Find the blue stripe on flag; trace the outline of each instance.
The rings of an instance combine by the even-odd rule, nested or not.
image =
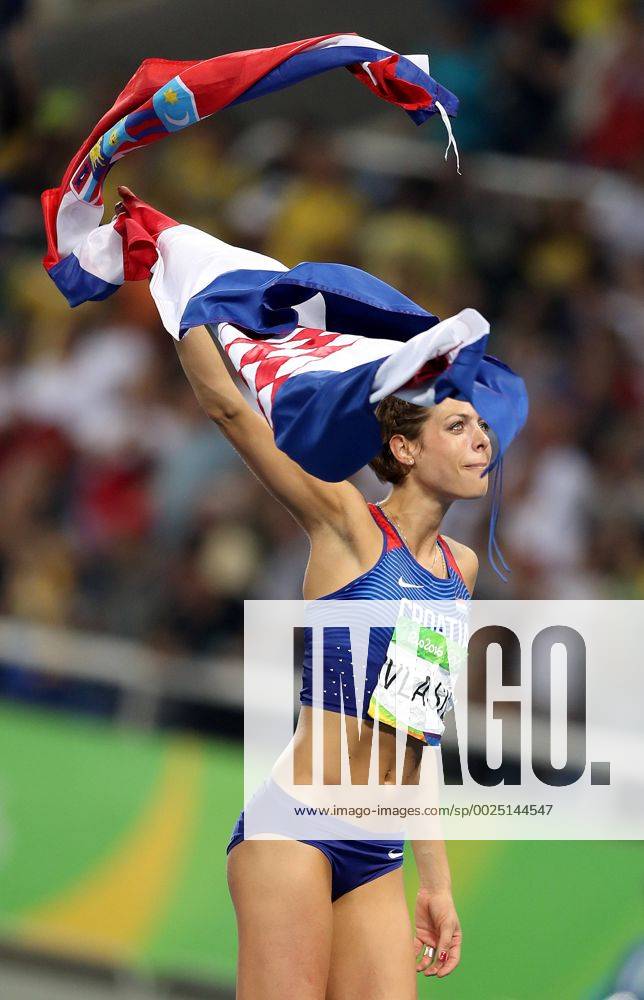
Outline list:
[[[107,282],[88,272],[82,268],[78,259],[74,254],[69,254],[47,271],[49,275],[72,307],[79,305],[88,300],[103,300],[118,290],[121,286]]]
[[[342,46],[307,50],[296,54],[268,73],[232,102],[230,107],[282,89],[331,69],[364,62],[378,61],[395,53],[390,51],[352,46]],[[434,79],[405,57],[400,56],[397,68],[397,77],[424,88],[433,98],[441,101],[449,114],[456,114],[459,102],[455,95],[438,84]],[[433,107],[407,112],[416,124],[421,124],[437,110]]]
[[[394,53],[377,49],[373,49],[356,46],[344,46],[313,49],[309,49],[292,56],[269,72],[246,91],[232,102],[231,106],[277,91],[333,68],[344,67],[351,64],[380,59]]]
[[[459,100],[455,95],[421,70],[417,65],[401,55],[397,67],[397,77],[426,88],[435,100],[439,101],[444,107],[447,113],[452,116],[456,116],[459,105]],[[431,116],[436,113],[435,102],[431,107],[407,112],[416,125],[421,125]]]
[[[366,464],[377,454],[381,446],[380,427],[369,398],[375,373],[382,363],[382,358],[343,372],[319,371],[294,375],[280,386],[276,393],[272,409],[272,419],[276,444],[313,476],[331,482],[342,481]]]
[[[229,322],[256,333],[278,334],[290,332],[300,323],[293,307],[301,304],[317,293],[322,293],[326,306],[326,329],[334,332],[404,341],[436,324],[438,319],[388,284],[360,269],[341,264],[303,263],[286,272],[255,270],[236,270],[221,275],[190,299],[181,318],[180,335],[193,326]]]

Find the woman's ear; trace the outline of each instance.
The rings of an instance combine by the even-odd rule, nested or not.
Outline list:
[[[397,434],[390,439],[389,445],[393,455],[401,464],[412,467],[415,463],[415,458],[412,449],[412,443],[407,440],[403,435]]]

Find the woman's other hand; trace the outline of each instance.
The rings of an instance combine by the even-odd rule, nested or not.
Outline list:
[[[416,970],[426,976],[435,975],[440,978],[445,977],[455,969],[460,962],[462,935],[460,924],[451,893],[447,891],[434,892],[421,888],[417,895],[415,914],[415,935],[414,940],[415,954],[418,956]],[[435,950],[433,956],[427,955],[424,950],[427,945]]]

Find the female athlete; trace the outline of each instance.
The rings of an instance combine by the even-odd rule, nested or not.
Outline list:
[[[453,500],[484,496],[492,448],[487,425],[469,403],[449,398],[428,410],[389,396],[377,408],[384,446],[372,465],[379,477],[393,484],[389,497],[380,506],[369,504],[350,482],[328,483],[314,478],[276,447],[270,427],[238,391],[207,328],[192,328],[176,346],[180,361],[200,404],[267,489],[288,509],[310,539],[310,556],[303,584],[304,600],[374,596],[390,599],[408,596],[405,586],[427,587],[431,597],[469,598],[473,591],[479,562],[472,549],[438,534],[441,521]],[[416,973],[446,977],[459,965],[461,952],[461,930],[452,895],[450,871],[443,841],[412,841],[420,881],[412,932],[403,888],[402,843],[243,839],[243,813],[229,845],[228,881],[238,923],[239,945],[237,995],[240,1000],[407,1000],[416,997]],[[325,703],[325,776],[340,767],[339,729],[332,724],[335,705]],[[294,741],[303,747],[311,738],[313,708],[308,704],[306,660],[302,704]],[[395,766],[395,730],[380,724],[380,778]],[[402,780],[411,783],[418,779],[423,744],[408,736]],[[358,768],[366,745],[349,726],[349,754]],[[365,690],[365,706],[377,680],[368,663]],[[373,724],[366,711],[357,712],[368,726]]]

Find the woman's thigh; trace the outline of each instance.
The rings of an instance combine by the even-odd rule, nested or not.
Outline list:
[[[333,903],[333,938],[326,1000],[414,1000],[417,996],[415,961],[412,930],[404,893],[402,868],[398,868],[347,893]]]
[[[324,854],[313,846],[290,840],[246,840],[233,847],[228,858],[228,882],[237,917],[238,945],[237,1000],[324,1000],[333,930],[330,865]]]

